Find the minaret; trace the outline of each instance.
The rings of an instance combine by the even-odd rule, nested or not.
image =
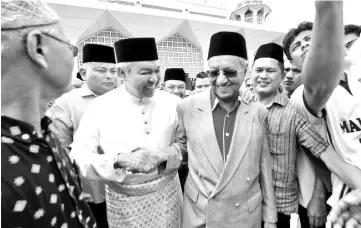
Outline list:
[[[243,1],[239,3],[236,10],[231,13],[230,20],[234,20],[239,21],[255,24],[264,24],[267,17],[271,11],[271,10],[267,4],[264,4],[262,0],[243,0]]]

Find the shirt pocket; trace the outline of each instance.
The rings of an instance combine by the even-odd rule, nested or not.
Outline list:
[[[268,141],[271,154],[278,155],[282,155],[286,153],[287,152],[285,148],[286,148],[285,145],[287,142],[287,140],[285,132],[273,131],[268,130],[267,134],[268,138]]]
[[[277,180],[286,178],[285,177],[285,172],[287,168],[287,163],[286,159],[288,158],[287,153],[288,153],[287,148],[285,145],[289,139],[286,138],[286,134],[283,132],[276,132],[268,131],[268,137],[269,145],[272,161],[273,178]]]

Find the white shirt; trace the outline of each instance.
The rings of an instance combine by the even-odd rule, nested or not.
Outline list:
[[[348,81],[349,87],[352,93],[352,95],[361,99],[361,39],[357,39],[350,49],[349,53],[348,54],[352,62],[348,71]]]
[[[63,147],[67,147],[73,142],[73,138],[75,133],[79,127],[80,121],[89,104],[96,96],[88,87],[86,83],[80,88],[73,90],[65,94],[56,100],[54,104],[46,113],[47,116],[53,120],[52,124],[50,126],[51,131],[54,133],[61,143]],[[95,203],[101,203],[105,201],[105,184],[103,180],[87,180],[81,177],[81,181],[84,193],[89,196],[89,201]]]
[[[114,163],[115,159],[119,153],[128,153],[137,147],[156,148],[164,149],[172,145],[178,125],[178,120],[176,108],[180,98],[157,89],[153,97],[141,99],[133,96],[123,87],[120,87],[104,95],[93,100],[89,105],[87,110],[84,114],[79,127],[75,135],[70,157],[76,161],[83,176],[89,179],[103,179],[109,181],[121,182],[127,184],[133,184],[140,183],[158,178],[159,175],[157,171],[147,174],[136,174],[126,173],[125,169],[114,169]],[[97,154],[100,147],[104,154]],[[179,153],[182,151],[175,145]]]
[[[353,165],[361,169],[361,99],[351,95],[343,88],[338,85],[325,105],[326,115],[326,119],[314,117],[312,114],[307,111],[303,101],[303,84],[294,92],[291,98],[292,103],[301,115],[317,128],[320,134],[326,138],[328,138],[328,143],[332,144],[338,154],[342,157],[344,161]],[[338,201],[342,190],[343,182],[338,179],[336,175],[332,174],[333,194],[327,202],[332,206]],[[327,128],[330,133],[327,137]]]
[[[75,89],[63,95],[55,101],[54,105],[48,110],[47,110],[46,114],[53,122],[51,126],[51,130],[57,137],[61,143],[63,147],[68,147],[73,141],[74,135],[78,128],[83,114],[87,108],[90,102],[96,97],[93,93],[88,87],[85,83],[81,88]]]

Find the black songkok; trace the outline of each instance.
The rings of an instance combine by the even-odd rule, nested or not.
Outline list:
[[[86,44],[83,48],[83,63],[92,62],[99,62],[112,63],[116,63],[115,58],[114,49],[112,48],[113,47],[96,44]]]
[[[165,70],[164,81],[165,82],[169,80],[177,80],[182,81],[186,83],[186,75],[183,69],[184,68],[169,68]]]
[[[244,38],[241,34],[234,32],[219,32],[211,36],[209,51],[208,55],[208,59],[215,56],[226,55],[231,55],[240,57],[247,60],[247,53],[246,42]]]
[[[269,43],[267,44],[261,45],[258,49],[255,56],[254,61],[260,58],[272,58],[280,62],[280,63],[284,63],[284,60],[283,55],[284,57],[283,49],[280,45],[273,43]]]
[[[117,40],[114,44],[115,49],[116,57],[118,63],[123,62],[151,61],[158,60],[157,48],[156,46],[155,39],[153,38],[131,38],[127,39]]]

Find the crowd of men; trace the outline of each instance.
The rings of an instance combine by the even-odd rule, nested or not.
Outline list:
[[[192,93],[187,93],[187,76],[183,68],[170,68],[165,70],[164,83],[159,90],[161,77],[155,38],[134,38],[117,40],[112,47],[96,44],[88,44],[83,47],[83,67],[72,84],[73,57],[77,56],[78,48],[69,42],[60,24],[60,17],[42,0],[1,0],[1,62],[2,66],[1,85],[2,106],[1,129],[2,182],[1,193],[2,227],[101,227],[194,228],[198,227],[223,228],[283,228],[292,227],[293,215],[298,214],[301,227],[361,227],[361,52],[360,25],[343,25],[343,1],[315,1],[316,14],[314,23],[304,21],[285,35],[282,45],[271,43],[262,44],[256,51],[252,64],[248,63],[247,42],[241,34],[227,31],[218,32],[211,36],[208,54],[208,71],[197,74]],[[49,102],[54,100],[54,104],[48,109]]]

